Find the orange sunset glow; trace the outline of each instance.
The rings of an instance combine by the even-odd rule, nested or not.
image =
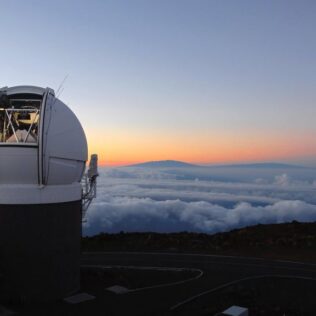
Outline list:
[[[88,133],[89,145],[89,149],[91,153],[98,152],[101,165],[109,166],[122,166],[145,161],[164,160],[172,159],[185,161],[200,164],[219,164],[245,162],[272,161],[298,159],[315,155],[316,153],[316,144],[311,136],[302,134],[289,136],[281,134],[259,135],[258,133],[238,134],[233,135],[229,134],[197,135],[187,133],[187,135],[166,135],[166,133],[141,135],[137,133],[129,132],[120,131],[112,132],[101,138],[96,135],[100,132]]]

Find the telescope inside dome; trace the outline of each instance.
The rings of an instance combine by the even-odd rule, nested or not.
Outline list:
[[[14,145],[29,144],[33,144],[38,142],[38,132],[40,117],[40,113],[42,101],[42,97],[37,95],[29,94],[18,94],[9,96],[4,92],[0,92],[0,143],[5,143]]]

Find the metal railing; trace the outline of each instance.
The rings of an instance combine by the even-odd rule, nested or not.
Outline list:
[[[88,172],[84,174],[81,182],[82,186],[82,221],[85,222],[86,220],[86,214],[89,207],[93,199],[96,198],[97,194],[97,177],[99,176],[98,169],[98,158],[96,154],[92,155],[91,156]]]

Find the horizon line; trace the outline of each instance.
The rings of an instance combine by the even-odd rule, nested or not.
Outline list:
[[[312,164],[313,163],[306,163],[297,161],[275,160],[262,160],[238,161],[216,162],[200,162],[171,159],[159,159],[157,160],[153,160],[131,161],[100,161],[99,164],[102,167],[124,167],[151,162],[173,161],[177,162],[186,163],[199,166],[217,166],[236,165],[259,164],[266,164],[270,163],[279,164],[298,165],[303,166],[312,166],[316,167],[316,163]]]

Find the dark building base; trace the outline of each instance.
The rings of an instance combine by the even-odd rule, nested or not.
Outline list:
[[[67,203],[32,205],[0,205],[0,299],[14,301],[47,301],[59,299],[78,291],[80,286],[80,249],[81,227],[81,200]]]

